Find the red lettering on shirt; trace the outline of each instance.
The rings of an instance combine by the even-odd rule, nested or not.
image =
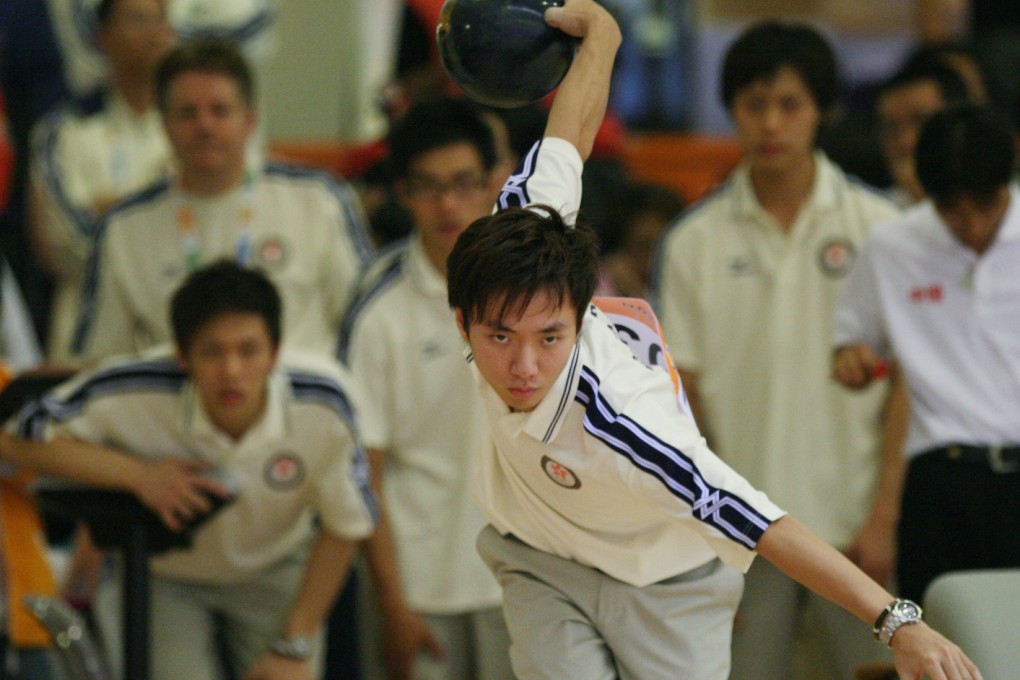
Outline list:
[[[921,304],[928,302],[940,303],[944,296],[943,289],[940,284],[931,284],[931,285],[912,288],[909,294],[910,301],[914,304]]]

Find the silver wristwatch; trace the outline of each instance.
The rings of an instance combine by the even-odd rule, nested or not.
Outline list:
[[[894,634],[901,626],[920,622],[922,615],[922,610],[920,606],[912,601],[904,599],[896,599],[886,607],[876,620],[873,629],[874,639],[887,646],[891,646],[891,641]]]
[[[308,660],[312,656],[313,650],[313,639],[308,637],[293,635],[279,637],[269,644],[270,651],[277,655],[291,660],[302,661]]]

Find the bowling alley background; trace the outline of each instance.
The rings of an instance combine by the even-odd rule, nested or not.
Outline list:
[[[803,17],[821,27],[834,42],[845,69],[844,77],[850,84],[880,79],[911,45],[911,3],[864,0],[849,2],[832,0],[617,0],[605,3],[619,15],[626,35],[614,83],[614,106],[628,119],[657,115],[642,108],[646,93],[656,86],[656,70],[667,60],[666,75],[676,74],[683,88],[661,104],[672,110],[679,104],[683,114],[682,126],[691,133],[726,134],[730,129],[714,88],[720,57],[743,24],[767,13]],[[396,49],[404,7],[404,0],[343,0],[339,2],[279,2],[277,45],[264,75],[264,122],[269,141],[366,141],[382,135],[386,120],[377,105],[381,88],[393,78],[397,59]]]

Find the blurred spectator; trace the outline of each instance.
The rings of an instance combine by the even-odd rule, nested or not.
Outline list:
[[[105,57],[110,72],[109,89],[102,109],[90,115],[70,106],[50,115],[33,133],[32,200],[34,204],[31,227],[38,258],[50,271],[55,283],[46,353],[51,362],[68,362],[71,357],[71,342],[78,313],[86,263],[92,251],[97,221],[110,206],[153,181],[170,174],[171,155],[155,100],[155,73],[160,62],[173,45],[173,34],[166,19],[163,0],[101,0],[96,10],[99,25],[95,44]]]
[[[989,101],[1008,115],[1013,115],[1012,106],[1020,92],[1020,70],[1017,66],[1020,61],[1020,3],[1000,0],[917,0],[917,21],[922,41],[927,44],[967,39],[986,75]],[[983,99],[975,98],[975,102],[982,103]],[[1014,126],[1020,122],[1013,119]]]
[[[901,595],[920,600],[935,577],[954,570],[1020,568],[1020,431],[1015,405],[1020,397],[1020,291],[1016,274],[1020,253],[1020,190],[1015,181],[1016,144],[1005,116],[984,106],[960,105],[936,113],[925,123],[916,147],[917,174],[929,199],[873,232],[848,276],[836,307],[832,358],[834,377],[848,387],[863,389],[882,373],[875,370],[887,361],[898,361],[910,393],[909,431],[905,451],[907,467],[900,505],[897,574]]]
[[[684,206],[681,197],[672,190],[656,184],[632,183],[623,190],[614,205],[609,208],[604,232],[602,268],[602,278],[599,295],[644,298],[648,295],[655,249],[667,226],[678,217]]]
[[[924,191],[917,179],[914,158],[914,151],[921,128],[930,115],[944,107],[966,101],[969,95],[964,81],[955,71],[939,62],[909,61],[906,66],[881,86],[877,97],[876,114],[883,154],[890,174],[894,181],[891,191],[894,199],[901,207],[920,201],[924,196]]]
[[[76,339],[85,359],[138,350],[170,338],[166,310],[172,290],[189,272],[210,261],[229,256],[244,265],[264,267],[284,298],[284,321],[289,345],[332,355],[335,350],[340,319],[362,265],[371,250],[360,205],[350,187],[319,173],[271,163],[254,168],[245,153],[257,121],[253,75],[238,50],[228,41],[208,37],[180,44],[162,63],[157,78],[157,99],[175,158],[177,176],[150,186],[109,214],[100,229],[98,246],[90,266],[83,301],[83,315]]]
[[[183,39],[213,36],[231,40],[237,44],[251,63],[260,64],[266,61],[274,49],[274,27],[276,11],[274,0],[165,0],[165,9],[175,32]],[[110,75],[106,58],[96,39],[102,25],[97,16],[97,9],[103,0],[46,0],[55,26],[60,50],[67,68],[69,85],[77,97],[85,97],[104,85]]]
[[[895,204],[851,179],[814,147],[819,126],[838,98],[837,63],[829,43],[807,24],[763,21],[749,27],[726,54],[720,80],[723,100],[731,112],[745,158],[726,184],[671,227],[661,244],[656,277],[657,311],[697,422],[719,456],[750,482],[803,521],[878,581],[888,583],[891,573],[896,479],[879,477],[885,457],[899,458],[899,434],[903,419],[902,394],[888,382],[862,394],[848,395],[830,381],[831,320],[839,289],[857,251],[875,222],[897,215]],[[792,660],[800,624],[811,616],[820,635],[826,663],[811,666],[808,677],[852,680],[857,665],[886,655],[852,617],[808,591],[762,559],[749,568],[733,634],[733,680],[787,680],[795,676]]]
[[[505,133],[501,150],[494,134],[503,124],[464,99],[420,99],[397,120],[388,139],[397,197],[413,218],[413,237],[376,260],[358,286],[360,293],[344,321],[339,354],[359,380],[366,396],[362,429],[381,503],[377,533],[366,544],[383,625],[382,634],[366,636],[367,665],[378,678],[384,661],[389,678],[512,679],[508,654],[509,640],[502,615],[499,588],[474,548],[476,537],[486,521],[472,500],[476,456],[489,442],[480,403],[471,392],[472,378],[462,355],[463,346],[445,291],[446,260],[460,234],[476,219],[488,215],[511,168]]]
[[[907,56],[902,68],[904,70],[931,63],[940,63],[953,70],[964,82],[967,92],[967,100],[979,104],[987,104],[989,100],[987,78],[984,68],[978,58],[975,49],[963,42],[953,41],[921,45]]]

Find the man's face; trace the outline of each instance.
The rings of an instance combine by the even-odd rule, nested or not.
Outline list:
[[[163,0],[119,0],[113,7],[110,15],[97,36],[98,45],[115,69],[138,74],[143,77],[153,78],[158,65],[174,44],[176,37],[167,19]]]
[[[256,118],[255,111],[244,98],[236,82],[226,74],[194,71],[186,71],[175,77],[168,87],[164,124],[185,180],[213,181],[240,178],[244,173],[246,144],[255,127]]]
[[[960,242],[980,255],[984,253],[993,243],[1009,205],[1010,197],[1009,187],[1002,187],[989,199],[982,200],[977,197],[964,194],[949,204],[937,204],[936,208],[939,214],[950,230]]]
[[[786,172],[797,168],[812,156],[821,114],[803,79],[790,67],[782,67],[771,80],[755,81],[737,92],[733,99],[731,112],[745,157],[750,160],[753,170],[769,172]]]
[[[889,171],[897,185],[909,192],[916,201],[924,197],[924,192],[917,179],[914,164],[914,152],[923,124],[931,115],[944,107],[944,102],[936,83],[929,79],[903,85],[884,93],[879,100],[877,109],[883,154]]]
[[[259,314],[238,312],[225,314],[215,317],[196,332],[186,352],[178,354],[178,360],[191,377],[204,407],[212,422],[220,429],[236,439],[242,435],[260,418],[265,406],[267,379],[275,365],[278,347],[273,343],[268,327]]]
[[[399,198],[412,215],[416,228],[421,235],[426,252],[433,264],[444,273],[446,260],[460,234],[475,220],[491,213],[499,187],[495,182],[494,174],[484,169],[481,156],[471,144],[464,142],[434,149],[420,156],[410,163],[406,180],[399,182],[397,188]]]
[[[463,337],[469,343],[479,372],[511,410],[521,412],[529,412],[538,406],[554,384],[570,357],[578,337],[576,307],[568,300],[557,308],[547,294],[541,293],[535,296],[519,318],[497,319],[500,304],[494,304],[484,318],[471,324],[469,331],[465,330],[462,313],[457,309],[457,320]]]

